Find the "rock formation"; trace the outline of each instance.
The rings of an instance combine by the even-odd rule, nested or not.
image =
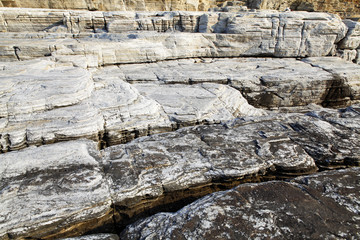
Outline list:
[[[22,237],[39,238],[52,238],[77,235],[93,231],[114,231],[124,227],[133,220],[159,210],[168,210],[214,191],[235,186],[242,182],[281,179],[315,172],[317,168],[328,169],[359,165],[360,156],[359,105],[339,111],[319,109],[306,114],[293,113],[287,114],[272,114],[261,117],[246,117],[228,122],[224,125],[199,126],[183,128],[177,131],[139,138],[129,143],[114,146],[98,151],[95,143],[88,140],[69,141],[1,154],[0,172],[2,187],[0,216],[2,220],[0,236],[5,239]],[[353,184],[348,187],[357,187]]]
[[[187,239],[222,239],[274,238],[283,239],[300,237],[306,239],[313,238],[318,239],[331,238],[338,239],[359,238],[359,187],[358,183],[360,170],[356,169],[341,171],[334,173],[328,172],[310,176],[297,178],[289,182],[269,182],[261,184],[245,184],[228,191],[214,193],[191,204],[174,213],[160,213],[128,227],[121,235],[121,239],[155,239],[164,238]]]
[[[358,169],[360,158],[360,68],[359,63],[360,36],[358,23],[325,13],[262,11],[221,12],[100,12],[96,11],[0,8],[0,239],[53,239],[69,237],[80,239],[158,238],[166,235],[166,228],[173,228],[173,236],[190,231],[195,226],[202,226],[193,234],[237,238],[239,233],[249,237],[263,236],[274,237],[278,234],[296,235],[304,228],[304,237],[329,237],[357,238],[359,224],[357,200],[358,196]],[[100,2],[76,1],[77,9],[108,9]],[[223,228],[207,230],[218,219],[225,219],[232,231]],[[156,2],[125,1],[126,5],[145,9]],[[178,9],[193,3],[198,7],[206,1],[178,1]],[[1,1],[6,6],[21,6],[29,2]],[[294,218],[301,219],[303,228],[293,229]],[[338,227],[332,219],[325,224],[317,220],[339,217]],[[338,187],[326,190],[328,178]],[[286,194],[281,197],[270,193],[270,189]],[[239,211],[236,215],[228,214],[234,207]],[[256,203],[258,198],[264,203],[263,208]],[[179,211],[156,215],[159,211]],[[279,208],[287,202],[289,208]],[[232,188],[226,192],[211,193]],[[274,217],[283,221],[274,223]],[[88,3],[99,5],[89,8]],[[217,215],[209,215],[210,210]],[[329,170],[320,174],[315,172]]]
[[[307,0],[303,1],[295,0],[241,0],[237,1],[215,0],[165,0],[161,1],[155,0],[79,0],[75,1],[65,0],[60,1],[58,0],[0,0],[0,7],[36,8],[59,9],[89,10],[92,11],[179,11],[206,11],[216,9],[221,9],[225,11],[237,11],[245,7],[249,9],[270,9],[283,11],[288,8],[294,11],[326,12],[335,13],[344,18],[360,18],[360,0],[329,0],[323,1]]]

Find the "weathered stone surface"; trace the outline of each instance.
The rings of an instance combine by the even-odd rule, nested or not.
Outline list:
[[[354,64],[348,63],[338,58],[332,58],[326,57],[322,58],[317,58],[318,65],[310,63],[315,60],[311,58],[300,61],[293,59],[255,58],[212,59],[203,59],[170,61],[146,64],[139,64],[133,65],[130,69],[126,66],[119,66],[120,69],[107,74],[120,75],[130,83],[139,83],[158,82],[166,84],[192,84],[206,82],[227,84],[239,90],[249,102],[252,106],[270,108],[304,106],[312,103],[327,106],[343,106],[352,102],[356,102],[359,94],[358,89],[360,67]],[[336,67],[331,68],[330,63],[331,61]],[[329,67],[323,68],[321,64],[322,63]],[[341,75],[343,80],[339,79]],[[340,92],[336,95],[334,92]]]
[[[124,81],[121,75],[117,77],[116,70],[112,75],[113,68],[106,68],[93,74],[89,71],[81,68],[60,64],[47,60],[32,60],[19,63],[4,63],[0,75],[6,84],[1,85],[0,110],[0,146],[2,151],[15,150],[31,145],[38,145],[73,139],[86,138],[98,141],[101,146],[107,146],[127,142],[137,137],[176,129],[181,126],[195,125],[201,123],[217,123],[227,121],[237,117],[248,115],[262,115],[266,113],[249,105],[240,92],[230,87],[217,84],[206,84],[195,86],[185,85],[163,86],[153,83],[145,85],[138,84],[132,85]],[[18,74],[13,75],[15,68]]]
[[[83,239],[118,239],[117,235],[97,233],[119,233],[127,224],[160,211],[174,211],[207,194],[236,186],[241,183],[286,179],[320,170],[360,166],[359,104],[340,110],[322,108],[318,105],[334,107],[359,103],[359,66],[327,55],[337,55],[356,63],[359,58],[357,23],[341,20],[336,15],[321,13],[262,11],[249,11],[239,3],[226,3],[226,12],[103,12],[97,11],[22,9],[0,8],[0,239],[51,239],[84,235]],[[346,224],[357,224],[358,219],[349,220],[349,215],[335,204],[345,225],[337,228],[332,221],[324,226],[312,220],[303,225],[305,237],[321,238],[323,231],[330,229],[331,234],[338,237],[355,236]],[[328,214],[328,208],[298,189],[299,183],[270,183],[282,190],[305,199],[294,212],[304,218],[304,209],[314,212],[326,208],[321,214]],[[48,7],[62,6],[93,10],[107,8],[100,0],[81,2],[53,1]],[[170,2],[126,1],[120,3],[132,9],[167,8]],[[189,7],[194,11],[205,7],[208,2],[184,1],[171,2],[173,9]],[[285,199],[280,197],[269,205],[275,206]],[[0,2],[8,6],[17,3],[12,0]],[[324,198],[321,202],[334,206],[333,202]],[[264,197],[273,196],[268,194],[270,187],[266,187]],[[266,184],[261,184],[254,188],[263,189]],[[351,187],[353,183],[339,178]],[[317,194],[311,185],[312,197]],[[257,219],[249,218],[248,225]],[[318,232],[312,230],[320,225]]]
[[[62,240],[119,240],[119,239],[118,235],[114,234],[95,234],[91,235],[87,235],[79,237],[67,238]]]
[[[218,123],[230,120],[237,116],[254,115],[265,115],[266,113],[249,105],[246,100],[237,90],[227,86],[216,84],[205,83],[190,86],[178,84],[172,85],[142,84],[135,84],[134,87],[139,90],[141,94],[158,102],[163,108],[165,112],[170,118],[170,120],[175,122],[180,125],[193,125],[198,122],[214,123]]]
[[[325,56],[331,53],[335,44],[345,37],[347,28],[337,16],[323,13],[262,11],[258,12],[228,13],[183,13],[179,12],[129,13],[125,12],[103,13],[72,12],[70,11],[50,12],[21,9],[16,11],[12,10],[3,11],[3,30],[11,33],[2,33],[4,40],[1,48],[4,52],[1,58],[7,60],[28,59],[34,57],[38,57],[40,52],[44,55],[54,54],[67,55],[95,55],[99,65],[105,65],[123,63],[150,62],[169,59],[200,57],[274,56],[285,57]],[[29,32],[43,32],[38,34],[13,34],[27,28]],[[76,33],[76,42],[71,36],[64,33]],[[34,38],[40,43],[29,42],[29,37]],[[32,53],[34,44],[37,53]],[[191,34],[194,32],[202,32],[202,34]],[[58,19],[64,14],[63,20]],[[156,34],[164,31],[168,33]],[[111,34],[103,34],[104,31]],[[134,33],[129,31],[141,31]],[[117,32],[124,34],[113,34]]]
[[[207,11],[210,7],[214,7],[216,2],[215,0],[167,0],[163,1],[149,0],[136,0],[132,1],[114,0],[95,0],[91,1],[83,0],[74,1],[66,0],[62,1],[52,0],[40,0],[36,1],[28,0],[2,0],[0,3],[0,7],[11,7],[34,8],[43,8],[66,9],[75,9],[106,11],[155,11],[153,10],[162,11],[174,11],[178,10],[187,11]]]
[[[358,166],[360,157],[359,133],[359,105],[338,111],[320,108],[308,114],[273,114],[265,116],[239,118],[224,125],[213,125],[182,128],[178,131],[142,137],[126,144],[117,145],[98,151],[95,142],[81,140],[59,143],[1,154],[0,161],[1,190],[0,195],[0,223],[1,228],[0,237],[18,238],[22,237],[43,238],[53,238],[65,236],[73,236],[102,229],[113,231],[115,226],[119,230],[139,217],[148,215],[159,210],[174,209],[179,206],[211,192],[235,186],[241,183],[251,181],[255,182],[272,179],[282,179],[311,173],[317,170],[317,165],[323,168]]]
[[[325,2],[321,2],[312,0],[299,1],[293,0],[283,0],[279,1],[271,0],[245,0],[235,1],[213,0],[167,0],[163,1],[145,0],[124,1],[120,0],[96,0],[90,1],[84,0],[72,1],[66,0],[62,1],[48,0],[39,0],[35,1],[27,0],[2,0],[0,3],[0,7],[42,8],[59,9],[75,9],[105,11],[192,11],[207,11],[210,9],[215,9],[225,11],[238,11],[246,8],[243,7],[259,9],[273,9],[282,11],[288,8],[299,11],[308,11],[329,12],[336,13],[345,18],[359,18],[360,14],[360,11],[358,6],[359,2],[358,0],[347,1],[331,0]]]
[[[172,133],[161,134],[139,139],[125,145],[115,146],[105,149],[103,162],[107,176],[111,179],[111,190],[115,205],[117,222],[121,227],[130,218],[136,218],[144,209],[158,208],[160,204],[167,206],[169,202],[204,195],[211,189],[218,189],[242,182],[273,178],[286,178],[290,176],[310,173],[316,169],[315,163],[323,168],[334,168],[359,165],[360,151],[358,127],[353,126],[360,116],[356,106],[342,112],[321,110],[306,115],[300,114],[285,114],[272,116],[254,117],[248,117],[236,120],[225,126],[201,126],[190,128],[185,128]],[[322,118],[318,115],[328,115]],[[343,122],[340,126],[337,122]]]
[[[150,239],[165,238],[188,239],[208,239],[221,238],[232,239],[255,238],[271,238],[284,239],[301,237],[306,239],[321,238],[331,238],[344,239],[359,238],[359,198],[359,188],[360,172],[358,168],[335,172],[326,172],[296,179],[290,182],[280,182],[276,181],[259,184],[251,184],[241,185],[229,191],[213,193],[193,203],[174,213],[160,213],[129,226],[121,235],[121,239]]]
[[[336,0],[318,1],[314,0],[305,0],[301,1],[295,0],[283,0],[279,1],[275,0],[248,0],[246,2],[247,6],[251,8],[264,9],[268,9],[285,10],[289,8],[294,11],[308,11],[312,12],[314,11],[325,12],[329,12],[338,14],[344,18],[350,18],[359,19],[360,15],[359,0],[346,0],[342,1]]]
[[[112,221],[110,209],[111,201],[109,190],[109,186],[100,166],[96,159],[98,155],[94,143],[78,141],[55,144],[38,148],[33,147],[25,150],[12,153],[2,154],[0,158],[0,184],[1,188],[0,195],[0,239],[17,239],[24,237],[39,238],[82,234],[88,230],[101,226]]]
[[[339,101],[342,97],[345,102],[350,100],[354,100],[358,101],[360,98],[360,74],[359,76],[360,69],[358,66],[350,63],[347,63],[338,58],[327,58],[325,62],[323,58],[307,58],[302,61],[309,63],[313,66],[322,68],[326,71],[330,72],[336,77],[332,84],[332,90],[330,90],[325,98],[329,100],[329,104],[331,107],[331,101]],[[349,67],[349,71],[345,70]]]

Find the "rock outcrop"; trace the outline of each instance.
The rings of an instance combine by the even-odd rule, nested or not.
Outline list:
[[[121,235],[121,239],[154,239],[165,238],[188,239],[237,239],[260,238],[271,238],[284,239],[301,237],[307,239],[320,239],[329,238],[344,239],[359,238],[359,186],[358,182],[360,174],[359,168],[336,172],[328,172],[294,179],[290,182],[269,182],[261,184],[245,184],[228,191],[214,193],[199,200],[174,213],[160,213],[129,226]]]
[[[160,210],[171,210],[214,191],[229,188],[248,181],[257,182],[265,180],[282,179],[314,172],[317,168],[328,169],[350,166],[359,166],[360,156],[359,105],[338,111],[320,108],[307,114],[281,114],[237,119],[224,125],[200,126],[184,128],[175,132],[160,134],[139,138],[127,144],[113,146],[100,151],[94,142],[87,140],[70,141],[37,147],[30,147],[24,150],[0,154],[0,175],[1,179],[0,206],[0,239],[25,237],[32,238],[53,238],[71,236],[97,231],[105,231],[114,232],[121,229],[134,220]]]
[[[0,7],[8,7],[31,8],[63,9],[77,9],[95,11],[175,11],[179,10],[184,11],[207,11],[210,7],[214,7],[216,3],[216,0],[166,0],[162,1],[154,0],[106,0],[76,0],[78,1],[65,0],[61,1],[57,0],[39,0],[35,1],[29,0],[0,0]]]
[[[236,1],[214,0],[166,0],[162,1],[150,0],[134,0],[130,1],[118,0],[80,0],[74,1],[64,0],[60,1],[56,0],[39,0],[35,1],[29,0],[0,0],[0,7],[33,8],[62,9],[71,9],[97,11],[206,11],[216,9],[223,9],[223,11],[237,11],[245,7],[249,9],[270,9],[283,11],[288,8],[294,11],[327,12],[339,14],[342,18],[360,18],[359,0],[347,0],[343,1],[337,0],[318,1],[310,0],[301,1],[297,0],[242,0]]]
[[[262,208],[249,198],[248,205],[268,216],[286,216],[286,209],[275,204],[284,204],[285,198],[267,199],[270,187],[289,195],[294,194],[289,211],[304,222],[304,237],[357,237],[358,213],[345,209],[358,207],[347,200],[354,193],[334,192],[344,197],[345,208],[321,193],[327,177],[357,193],[357,168],[341,172],[337,169],[359,166],[360,156],[360,67],[357,63],[359,59],[359,24],[349,20],[343,21],[333,14],[319,13],[263,11],[219,12],[111,12],[0,8],[0,239],[54,239],[68,237],[83,239],[118,239],[122,230],[139,219],[163,211],[176,211],[197,199],[216,191],[237,188],[218,195],[225,201],[216,208],[228,211],[233,206],[243,207],[243,200],[233,199],[228,209],[225,195],[254,194],[248,189],[257,189],[267,208]],[[179,213],[157,215],[127,228],[120,238],[148,237],[147,232],[161,235],[163,230],[145,230],[144,223],[156,223],[159,216],[180,218],[182,209]],[[334,171],[312,177],[317,186],[304,186],[308,192],[299,190],[306,178],[291,179],[325,170]],[[253,230],[262,235],[276,236],[277,230],[297,232],[288,226],[275,224],[266,234],[261,227]],[[332,221],[325,225],[316,220],[338,214],[343,224],[337,229]],[[124,1],[135,9],[161,3],[146,1],[143,6],[136,1]],[[260,217],[254,211],[239,216],[249,216],[245,227]],[[229,228],[235,231],[241,221],[230,214],[226,220],[238,222]],[[322,208],[317,216],[305,220],[305,213]],[[84,9],[102,9],[101,1],[91,2],[96,7],[89,7],[87,0]],[[176,4],[203,4],[207,2],[179,1]],[[202,225],[211,226],[213,217],[209,216]],[[276,182],[240,186],[244,183],[256,183],[272,180]],[[17,1],[1,1],[8,6]],[[189,206],[187,212],[202,200]],[[218,236],[227,233],[220,228]],[[212,200],[216,193],[205,198]],[[78,0],[72,4],[85,4]],[[178,231],[186,232],[185,227]]]

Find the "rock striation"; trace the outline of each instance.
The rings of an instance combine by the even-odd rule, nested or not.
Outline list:
[[[335,0],[320,1],[308,0],[303,1],[295,0],[283,0],[279,1],[271,0],[241,0],[237,1],[215,0],[166,0],[162,1],[146,0],[134,0],[130,1],[118,0],[83,0],[73,1],[65,0],[61,1],[51,0],[39,0],[35,1],[23,0],[1,0],[0,7],[33,8],[62,9],[71,9],[97,11],[195,11],[222,10],[227,12],[232,11],[237,11],[241,9],[270,9],[283,11],[288,8],[294,11],[327,12],[335,13],[344,18],[360,18],[359,0],[347,0],[343,1]]]
[[[260,56],[292,57],[325,56],[331,53],[335,45],[346,36],[347,28],[338,16],[322,13],[262,11],[258,12],[226,13],[186,13],[180,12],[128,13],[116,12],[104,13],[100,12],[44,11],[24,9],[20,10],[6,9],[2,11],[3,19],[2,23],[4,43],[2,47],[2,58],[12,61],[23,60],[40,56],[32,56],[32,45],[39,45],[36,54],[52,55],[57,53],[66,52],[70,55],[90,55],[91,59],[100,59],[99,65],[104,65],[137,62],[150,62],[169,59],[201,57],[219,57]],[[42,32],[38,34],[14,34],[27,28],[31,32]],[[160,34],[155,34],[151,31],[168,32]],[[128,31],[140,31],[129,35]],[[202,34],[189,34],[197,31]],[[110,34],[100,34],[105,31]],[[34,44],[35,39],[40,44]],[[69,33],[81,35],[67,35]],[[19,50],[17,55],[15,49]]]
[[[190,214],[203,200],[177,211],[197,199],[214,192],[237,188],[205,197],[211,202],[216,195],[220,196],[213,208],[225,213],[235,206],[239,214],[220,217],[228,222],[234,238],[241,222],[248,237],[265,236],[272,238],[290,233],[296,235],[303,228],[295,229],[285,224],[303,224],[305,237],[322,238],[330,237],[356,238],[358,223],[356,199],[358,191],[356,183],[360,157],[359,132],[360,105],[359,26],[356,22],[325,13],[262,11],[230,8],[228,3],[226,12],[164,11],[140,12],[116,11],[112,12],[48,9],[0,8],[0,239],[56,239],[69,237],[83,239],[162,238],[166,227],[174,229],[173,236],[190,231],[194,225],[203,227],[193,233],[225,237],[226,229],[208,231],[217,217],[200,212]],[[197,10],[209,3],[204,1],[151,2],[147,1],[104,2],[98,1],[72,2],[71,8],[95,10],[106,9],[106,4],[124,4],[134,9],[148,10],[153,6],[166,11],[169,3],[174,4],[172,9],[183,8]],[[180,230],[170,224],[182,218],[182,211],[190,213],[189,224],[178,224]],[[326,225],[319,220],[337,215],[342,222],[339,227],[330,219]],[[66,1],[54,1],[41,7],[69,6]],[[326,192],[328,178],[339,186]],[[16,0],[0,2],[10,7],[16,4]],[[310,177],[306,175],[325,170],[334,170]],[[264,200],[264,208],[258,205],[255,196]],[[160,220],[162,229],[149,229]],[[306,185],[309,178],[313,178],[316,185]],[[207,217],[200,224],[197,213]],[[288,208],[282,207],[287,198],[291,204]],[[281,196],[273,195],[275,190],[285,194]],[[284,221],[280,223],[274,222],[274,216]],[[176,212],[153,215],[161,211]],[[318,214],[305,217],[309,212]],[[45,2],[31,1],[37,5]],[[250,182],[254,185],[241,185]]]
[[[277,181],[258,184],[249,184],[241,185],[228,191],[213,193],[189,205],[174,213],[160,213],[129,226],[121,235],[121,239],[150,239],[165,238],[188,239],[206,239],[221,238],[230,239],[253,238],[272,238],[285,239],[294,237],[309,238],[332,238],[343,239],[359,237],[359,184],[359,168],[336,172],[326,172],[310,176],[297,178],[289,182],[281,182]]]
[[[207,11],[209,8],[214,6],[216,2],[215,0],[166,0],[162,1],[150,0],[134,0],[130,1],[118,0],[83,0],[73,1],[65,0],[61,1],[53,0],[39,0],[35,1],[27,0],[2,0],[0,3],[0,7],[8,7],[31,8],[63,9],[78,9],[94,11],[175,11],[179,10],[186,11]]]
[[[114,232],[123,228],[129,223],[143,216],[147,216],[159,210],[170,210],[214,191],[229,188],[248,181],[256,182],[265,180],[282,179],[312,173],[318,168],[329,169],[350,166],[359,166],[360,153],[358,121],[360,117],[359,106],[353,106],[339,111],[320,108],[307,114],[294,113],[242,118],[231,121],[224,125],[216,125],[189,127],[172,132],[143,137],[127,143],[110,147],[99,151],[96,144],[89,140],[68,141],[1,154],[0,163],[1,190],[0,195],[1,239],[8,239],[25,237],[50,239],[100,231]]]

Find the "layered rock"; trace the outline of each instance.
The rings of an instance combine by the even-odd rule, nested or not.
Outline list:
[[[228,191],[211,194],[189,205],[174,213],[160,213],[129,226],[121,235],[121,239],[155,239],[160,238],[193,239],[205,239],[222,238],[231,239],[254,238],[273,238],[284,239],[296,237],[309,238],[327,238],[346,239],[359,237],[359,187],[358,183],[360,174],[359,168],[335,172],[328,172],[294,179],[290,182],[280,182],[276,181],[259,184],[245,184]]]
[[[239,90],[249,102],[252,106],[267,108],[278,108],[304,106],[313,103],[326,106],[345,106],[352,102],[358,101],[359,75],[360,67],[351,63],[348,63],[338,58],[322,57],[324,58],[307,58],[301,61],[294,59],[252,58],[212,59],[205,59],[185,60],[161,62],[148,64],[139,64],[133,65],[131,69],[126,66],[119,66],[119,70],[113,71],[112,75],[117,75],[121,76],[136,87],[138,83],[148,83],[159,82],[163,84],[194,84],[206,82],[226,84]]]
[[[81,234],[88,229],[93,229],[112,221],[110,208],[111,202],[109,187],[100,165],[95,159],[96,155],[94,143],[77,141],[79,142],[69,142],[46,146],[39,148],[30,148],[25,151],[3,154],[0,159],[1,164],[0,171],[1,186],[0,201],[0,239],[17,239],[25,237],[38,238],[46,237],[51,238],[71,233],[73,235]]]
[[[160,210],[174,210],[195,199],[214,191],[229,188],[248,181],[255,182],[274,179],[285,179],[290,177],[312,173],[319,167],[324,168],[358,166],[360,157],[359,132],[358,122],[360,117],[359,105],[338,111],[321,108],[308,114],[278,114],[260,117],[247,117],[228,122],[226,125],[216,125],[189,127],[173,132],[160,134],[139,138],[129,143],[110,147],[99,151],[95,142],[80,140],[28,148],[24,150],[1,154],[0,163],[1,190],[0,195],[1,210],[0,235],[1,239],[26,237],[33,238],[54,238],[79,235],[87,233],[119,230],[140,217],[149,215]]]
[[[230,120],[237,117],[253,115],[257,116],[267,114],[263,110],[257,109],[248,104],[247,100],[253,105],[270,109],[298,107],[313,103],[328,106],[343,106],[359,100],[359,66],[334,58],[308,58],[302,61],[294,60],[280,60],[268,58],[234,59],[185,60],[147,64],[125,65],[118,67],[107,67],[93,72],[61,61],[37,60],[3,63],[0,77],[7,83],[2,85],[0,125],[1,151],[5,151],[21,149],[30,145],[39,145],[72,139],[87,138],[98,142],[101,147],[127,142],[137,137],[172,130],[191,125],[218,123]],[[19,73],[13,75],[14,70]]]
[[[293,0],[284,0],[280,1],[272,0],[251,0],[247,3],[249,7],[267,9],[285,10],[286,8],[290,8],[291,10],[300,11],[307,11],[314,12],[312,11],[325,12],[329,12],[338,14],[344,18],[360,18],[360,9],[359,7],[360,1],[356,0],[347,0],[343,1],[335,0],[321,1],[307,0],[303,1]]]
[[[359,65],[354,64],[358,59],[353,53],[358,51],[358,25],[351,21],[343,22],[333,14],[317,13],[262,11],[220,12],[94,12],[79,11],[1,8],[0,16],[0,102],[0,239],[18,239],[25,238],[52,239],[85,235],[81,239],[115,239],[124,227],[138,219],[162,211],[175,211],[196,199],[212,192],[232,188],[242,183],[287,179],[321,170],[359,166],[360,155],[359,134]],[[335,236],[354,237],[353,231],[345,224],[353,222],[341,214],[346,227],[336,229],[332,222],[325,227],[311,220],[305,227],[319,226],[320,231],[305,231],[306,235],[320,237],[327,230]],[[305,199],[299,206],[303,210],[291,210],[296,215],[318,208],[319,202],[294,189],[294,184],[276,182],[271,185]],[[144,233],[140,224],[135,235],[130,227],[122,236],[129,237]],[[265,197],[269,196],[266,183],[255,186]],[[92,1],[92,10],[100,9],[102,3]],[[355,105],[340,110],[321,108],[346,106]],[[134,8],[148,8],[133,0]],[[353,182],[338,178],[352,189]],[[348,62],[328,55],[337,55],[347,58]],[[274,228],[286,230],[285,224]],[[305,201],[312,204],[303,209]],[[336,211],[344,212],[341,207],[335,207]],[[324,198],[320,201],[334,205]],[[211,216],[204,225],[211,224]],[[249,225],[256,218],[248,218]]]
[[[214,123],[230,120],[236,117],[248,115],[262,115],[266,113],[249,105],[239,92],[230,87],[217,84],[202,84],[195,86],[185,85],[163,86],[156,84],[139,84],[131,85],[120,78],[105,74],[103,70],[96,74],[95,80],[90,72],[81,68],[56,63],[46,60],[35,60],[18,63],[4,63],[1,76],[7,84],[2,85],[1,105],[1,151],[20,149],[30,145],[38,145],[73,139],[86,138],[98,141],[101,146],[112,145],[129,141],[137,137],[176,129],[180,126],[194,125],[205,122]],[[17,75],[12,74],[16,68]],[[111,71],[110,67],[104,71]]]
[[[174,11],[178,10],[187,11],[207,11],[209,8],[214,6],[216,2],[215,0],[167,0],[163,1],[149,0],[136,0],[132,1],[116,0],[91,0],[93,1],[85,0],[75,1],[39,0],[35,1],[27,0],[2,0],[0,3],[0,7],[10,7],[33,8],[67,9],[75,9],[106,11]]]
[[[127,63],[150,62],[170,59],[202,57],[274,56],[281,57],[326,56],[332,52],[335,44],[345,37],[347,28],[338,17],[326,13],[284,12],[269,11],[234,13],[169,13],[165,12],[141,14],[129,13],[114,13],[52,12],[25,10],[3,10],[3,32],[17,32],[25,28],[32,32],[42,32],[29,34],[3,33],[2,59],[10,61],[24,60],[39,57],[39,53],[46,55],[86,55],[89,62],[98,61],[98,65],[103,65]],[[156,34],[148,30],[171,33]],[[74,35],[70,35],[65,33],[79,33],[74,40]],[[104,30],[110,34],[95,33]],[[203,34],[193,34],[184,32],[200,32]],[[128,33],[135,30],[140,32]],[[35,42],[36,48],[33,48]]]
[[[294,0],[284,0],[280,1],[270,0],[244,0],[236,1],[214,0],[167,0],[163,1],[145,0],[135,0],[131,1],[117,0],[96,0],[91,1],[85,0],[73,1],[39,0],[35,1],[23,0],[2,0],[0,3],[0,7],[35,8],[60,9],[73,9],[97,11],[207,11],[213,9],[221,9],[224,11],[239,11],[240,7],[246,7],[250,9],[267,9],[280,10],[282,11],[288,8],[297,11],[306,11],[329,12],[338,14],[344,18],[360,18],[359,1],[357,0],[351,0],[341,1],[337,0],[321,1],[322,2],[311,0],[302,1]]]

